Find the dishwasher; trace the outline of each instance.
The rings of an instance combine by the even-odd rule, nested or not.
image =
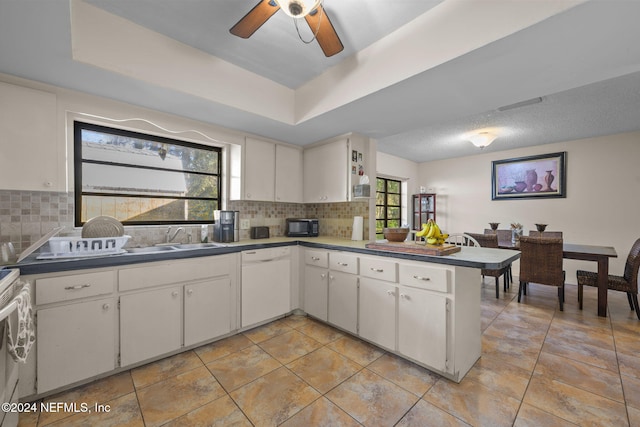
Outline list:
[[[242,328],[263,322],[288,313],[291,306],[291,251],[289,247],[278,247],[262,249],[242,251],[241,288],[241,324]]]

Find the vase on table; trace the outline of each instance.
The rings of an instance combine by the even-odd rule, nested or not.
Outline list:
[[[546,188],[543,189],[543,191],[553,191],[552,187],[551,189],[551,184],[554,180],[554,175],[553,175],[551,170],[547,170],[546,173],[546,174],[543,179],[546,185]]]
[[[537,183],[538,177],[536,172],[535,169],[531,169],[526,171],[525,180],[527,192],[532,192],[534,191],[534,187]]]
[[[521,237],[523,233],[523,229],[521,228],[512,228],[512,237],[511,241],[512,245],[516,246],[519,245],[520,237]]]

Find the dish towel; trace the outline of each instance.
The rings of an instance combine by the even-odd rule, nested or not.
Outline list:
[[[25,363],[30,350],[35,340],[35,328],[33,310],[31,302],[31,284],[28,282],[23,282],[22,287],[14,298],[17,303],[17,327],[12,324],[12,316],[7,316],[7,348],[9,353],[15,361]],[[15,340],[14,337],[14,329],[15,331]]]

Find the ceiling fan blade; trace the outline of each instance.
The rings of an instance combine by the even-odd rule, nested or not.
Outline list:
[[[342,51],[344,47],[335,30],[326,12],[320,4],[317,9],[304,17],[313,32],[320,26],[317,33],[316,38],[326,57],[332,56]]]
[[[242,38],[248,38],[261,26],[276,12],[281,8],[274,0],[262,0],[230,29],[230,33]]]

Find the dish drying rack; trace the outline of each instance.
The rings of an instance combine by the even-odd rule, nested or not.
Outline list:
[[[41,253],[36,259],[46,259],[69,258],[100,256],[126,253],[126,251],[123,247],[131,236],[126,235],[116,237],[86,238],[70,236],[66,237],[53,237],[49,239],[49,247],[50,251]]]

